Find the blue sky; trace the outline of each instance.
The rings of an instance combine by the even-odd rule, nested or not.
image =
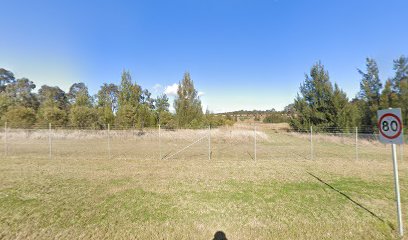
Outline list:
[[[184,72],[189,70],[201,97],[204,106],[215,112],[245,109],[280,109],[292,102],[304,77],[314,63],[320,60],[329,71],[332,82],[337,82],[347,93],[351,99],[358,93],[360,77],[355,69],[364,68],[366,56],[377,59],[383,80],[393,75],[392,60],[401,55],[408,55],[408,44],[407,17],[408,1],[355,1],[313,0],[305,1],[277,0],[261,1],[251,0],[127,1],[84,1],[68,0],[52,1],[40,0],[36,1],[0,0],[1,11],[0,18],[0,67],[14,71],[17,77],[28,77],[39,86],[43,84],[57,85],[67,90],[72,83],[81,81],[86,83],[93,94],[105,82],[119,83],[122,69],[130,70],[135,81],[155,94],[159,93],[181,80]]]

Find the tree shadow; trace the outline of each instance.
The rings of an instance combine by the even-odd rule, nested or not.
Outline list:
[[[213,240],[228,240],[225,233],[222,231],[217,231],[214,235],[214,236]]]
[[[395,230],[393,225],[390,222],[386,221],[382,218],[364,206],[356,201],[346,194],[337,189],[331,185],[327,183],[320,178],[313,174],[309,172],[307,172],[308,174],[334,191],[340,194],[350,201],[354,204],[367,212],[375,218],[383,223],[387,224],[392,230]]]

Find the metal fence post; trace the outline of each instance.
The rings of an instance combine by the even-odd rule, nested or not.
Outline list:
[[[108,138],[108,158],[111,159],[111,148],[110,144],[111,146],[110,141],[110,125],[108,122],[108,128],[107,132]]]
[[[4,147],[5,154],[6,158],[8,154],[7,135],[7,122],[5,122],[5,130],[4,128],[5,132],[5,136],[4,141],[5,146]]]
[[[256,126],[254,123],[254,160],[257,160],[257,135]]]
[[[161,145],[161,127],[159,123],[158,127],[159,135],[159,156],[160,156],[159,160],[162,160],[162,156]]]
[[[310,144],[311,150],[310,148],[311,154],[311,159],[312,161],[314,157],[313,146],[313,128],[314,127],[310,126]]]
[[[208,159],[211,160],[211,126],[209,126],[208,129]]]
[[[51,161],[52,157],[52,139],[51,132],[52,126],[50,122],[49,124],[49,158]]]
[[[356,127],[355,130],[355,148],[356,160],[358,161],[359,158],[358,153],[358,127]]]

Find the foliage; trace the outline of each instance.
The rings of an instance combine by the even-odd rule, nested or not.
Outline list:
[[[0,68],[0,92],[6,91],[5,90],[8,84],[11,84],[15,82],[15,78],[13,73],[10,71],[3,68]]]
[[[69,113],[71,126],[81,128],[91,127],[94,128],[100,127],[97,124],[98,120],[98,116],[97,113],[94,108],[89,107],[85,106],[75,105],[70,110],[70,115]]]
[[[380,93],[382,86],[379,76],[379,72],[377,64],[374,59],[366,58],[366,73],[359,69],[358,68],[358,72],[362,75],[362,79],[360,84],[360,88],[359,97],[365,102],[361,106],[360,111],[362,115],[362,120],[361,124],[364,126],[372,126],[374,129],[376,125],[376,120],[377,110],[379,110],[380,100]]]
[[[58,87],[53,87],[45,85],[42,85],[38,92],[38,98],[41,106],[44,107],[56,107],[62,110],[67,111],[68,111],[69,105],[67,94],[62,90]]]
[[[191,79],[190,74],[186,72],[182,80],[179,84],[176,98],[174,102],[174,106],[176,111],[176,119],[179,127],[197,128],[201,126],[203,122],[203,114],[202,110],[201,101],[198,95],[197,91],[194,86],[193,80]]]
[[[373,132],[376,128],[377,114],[377,110],[389,108],[402,108],[404,126],[407,126],[408,122],[408,59],[402,56],[394,61],[395,76],[389,79],[385,82],[384,87],[379,77],[379,70],[375,59],[366,58],[366,71],[358,69],[358,73],[361,75],[360,90],[357,97],[350,102],[345,93],[335,84],[333,89],[329,80],[328,72],[324,70],[323,66],[319,63],[312,67],[310,77],[306,76],[305,84],[301,85],[300,92],[293,105],[285,109],[291,116],[290,124],[294,128],[300,130],[306,130],[311,126],[316,126],[317,129],[331,131],[338,129],[345,131],[350,131],[353,127],[358,127],[366,132]]]
[[[40,107],[38,114],[38,121],[41,125],[45,125],[51,122],[52,126],[60,127],[63,127],[67,125],[68,121],[68,117],[66,112],[56,107],[50,107],[46,106],[41,108]]]
[[[2,122],[7,122],[9,127],[22,128],[29,128],[33,126],[35,124],[36,120],[36,113],[33,109],[21,106],[11,106],[2,118]]]
[[[82,106],[86,106],[90,107],[92,104],[91,98],[87,87],[84,83],[80,82],[82,83],[75,83],[70,87],[69,92],[67,95],[69,101],[71,105]]]
[[[26,78],[22,78],[15,81],[15,82],[11,83],[6,86],[5,93],[7,96],[11,101],[11,105],[18,106],[23,106],[29,108],[37,109],[39,105],[38,99],[34,93],[32,93],[32,90],[34,90],[36,86],[33,82]]]
[[[403,117],[403,122],[405,127],[408,127],[408,58],[401,55],[398,59],[394,60],[394,65],[395,75],[393,79],[392,80],[392,85],[393,91],[398,97],[398,102],[397,106],[401,108]]]
[[[95,95],[91,96],[87,86],[81,82],[72,84],[67,93],[58,87],[45,85],[41,86],[37,93],[33,92],[36,86],[33,82],[26,78],[16,79],[11,71],[0,68],[0,120],[5,121],[15,121],[17,125],[27,127],[37,123],[44,127],[50,123],[54,126],[70,126],[84,128],[103,128],[108,124],[115,125],[120,128],[134,128],[155,127],[159,124],[166,128],[176,128],[180,127],[195,128],[205,127],[209,124],[216,126],[231,124],[231,121],[218,117],[204,119],[200,100],[188,73],[185,74],[178,91],[179,95],[175,102],[176,108],[176,115],[169,112],[169,98],[163,93],[154,98],[151,93],[134,82],[129,71],[122,72],[120,85],[104,83]]]
[[[203,127],[210,126],[213,128],[226,125],[228,126],[232,126],[234,123],[235,122],[230,115],[227,114],[226,116],[220,115],[216,115],[211,113],[207,110],[205,115],[204,118],[204,125],[203,123],[200,127],[205,128]]]
[[[280,123],[289,122],[290,120],[289,116],[284,112],[274,112],[269,114],[263,119],[264,124],[265,123]]]
[[[56,126],[103,127],[107,124],[114,124],[121,128],[146,127],[153,127],[159,124],[166,128],[203,128],[209,125],[214,127],[233,124],[238,118],[244,120],[253,115],[258,122],[265,115],[264,122],[289,122],[292,127],[297,130],[308,131],[310,126],[314,126],[316,130],[327,131],[339,130],[350,131],[356,127],[371,132],[375,131],[377,110],[392,107],[402,109],[404,126],[408,126],[408,58],[403,55],[393,61],[395,75],[385,81],[384,86],[379,76],[379,71],[376,61],[370,58],[366,58],[366,69],[357,71],[361,75],[360,88],[357,97],[350,101],[344,91],[336,84],[332,84],[328,72],[320,61],[312,66],[309,74],[305,75],[305,80],[301,85],[297,96],[293,103],[286,106],[283,112],[278,112],[274,109],[263,111],[237,111],[223,114],[203,113],[200,98],[189,73],[185,73],[179,84],[176,97],[174,101],[175,115],[168,110],[170,106],[168,97],[164,94],[153,97],[151,93],[133,81],[129,71],[122,72],[120,85],[104,83],[95,96],[91,96],[87,87],[84,83],[74,83],[66,94],[60,87],[43,85],[35,94],[35,84],[27,78],[16,79],[11,71],[0,67],[0,121],[16,121],[8,123],[28,127],[37,123],[42,124],[50,123]]]
[[[119,87],[118,96],[118,109],[117,113],[116,124],[120,126],[125,128],[129,128],[133,127],[138,124],[138,122],[140,119],[138,115],[138,108],[140,104],[140,100],[142,91],[141,87],[135,83],[133,83],[130,73],[127,71],[123,71],[122,76],[121,83]]]
[[[305,81],[300,88],[300,93],[295,100],[290,125],[297,130],[308,131],[311,125],[313,126],[318,130],[328,131],[334,129],[346,128],[348,123],[349,122],[353,121],[354,115],[349,115],[354,112],[346,109],[348,99],[345,93],[335,83],[334,88],[330,80],[329,75],[322,64],[318,62],[310,69],[310,75],[305,75]]]

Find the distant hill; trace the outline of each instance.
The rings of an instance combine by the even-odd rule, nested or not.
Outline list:
[[[243,110],[233,111],[229,112],[217,113],[217,115],[252,115],[261,114],[261,115],[273,113],[280,112],[273,109],[269,110]]]
[[[220,113],[215,114],[217,115],[228,116],[235,119],[235,121],[240,122],[250,122],[257,121],[267,123],[285,123],[289,122],[290,118],[290,115],[286,110],[282,111],[277,111],[274,109],[270,109],[272,110],[243,110]]]

